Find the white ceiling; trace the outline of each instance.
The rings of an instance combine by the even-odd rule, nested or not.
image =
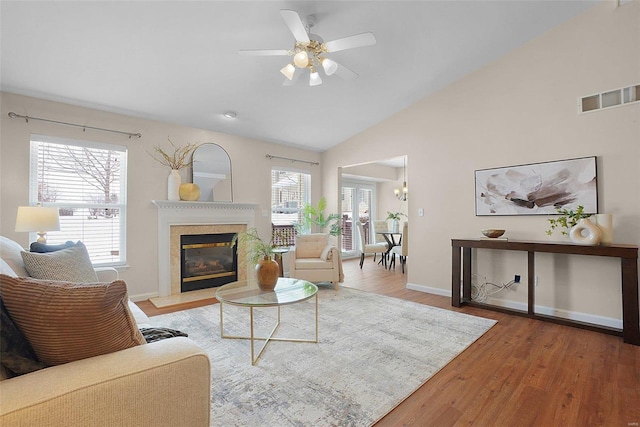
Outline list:
[[[1,1],[1,90],[167,122],[321,151],[330,148],[495,59],[593,5],[592,1],[489,1],[192,1],[186,2],[66,1],[34,2]],[[324,84],[311,88],[303,78],[292,86],[283,86],[284,77],[279,72],[289,58],[273,56],[254,57],[237,55],[240,49],[292,49],[294,41],[278,10],[295,9],[303,18],[313,13],[317,21],[312,31],[327,41],[367,31],[374,32],[378,44],[328,55],[360,75],[356,80],[347,81],[335,76],[322,76]],[[223,119],[222,113],[229,110],[237,112],[236,120]]]

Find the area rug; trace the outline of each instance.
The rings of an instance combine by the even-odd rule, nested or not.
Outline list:
[[[211,360],[211,425],[219,426],[371,426],[390,411],[494,325],[495,321],[436,308],[417,303],[346,288],[337,290],[321,287],[319,294],[319,343],[271,342],[256,365],[250,364],[250,346],[247,340],[220,339],[219,304],[152,317],[152,324],[184,331],[208,353]],[[281,325],[278,336],[313,339],[315,320],[314,302],[310,301],[284,306],[281,312]],[[241,335],[249,334],[249,312],[247,308],[224,305],[225,333]],[[277,308],[256,310],[257,334],[266,334],[275,320]]]

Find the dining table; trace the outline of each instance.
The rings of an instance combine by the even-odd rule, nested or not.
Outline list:
[[[387,251],[384,253],[384,257],[388,257],[393,247],[401,245],[402,239],[402,232],[386,231],[376,231],[376,234],[381,234],[387,243],[388,245]]]

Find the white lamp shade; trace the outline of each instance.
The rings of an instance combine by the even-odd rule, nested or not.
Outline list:
[[[309,63],[309,60],[307,52],[303,50],[299,52],[294,55],[294,63],[297,67],[302,68],[306,67]]]
[[[319,72],[312,72],[310,75],[310,86],[314,86],[319,85],[323,82],[322,81],[318,73]]]
[[[15,228],[15,232],[35,232],[58,231],[60,230],[60,225],[58,208],[54,207],[26,206],[20,206],[18,209]]]
[[[327,76],[328,75],[329,76],[335,73],[338,67],[338,64],[330,59],[326,58],[325,57],[322,61],[322,65],[324,70]]]
[[[295,68],[293,64],[290,63],[281,69],[281,73],[289,80],[292,80],[295,72]]]

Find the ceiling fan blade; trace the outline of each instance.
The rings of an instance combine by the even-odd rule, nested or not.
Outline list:
[[[309,42],[310,40],[306,30],[302,21],[298,13],[292,10],[287,10],[285,9],[280,11],[281,15],[297,41],[300,42]]]
[[[290,54],[290,51],[286,50],[266,50],[257,49],[253,50],[240,50],[237,52],[241,55],[254,56],[286,56]]]
[[[324,44],[329,52],[336,52],[342,50],[366,46],[372,45],[376,44],[376,39],[372,32],[363,33],[342,38],[327,42]]]
[[[335,72],[335,74],[340,76],[341,77],[346,80],[352,80],[358,78],[358,74],[353,71],[350,69],[339,63],[337,63],[338,67]]]

